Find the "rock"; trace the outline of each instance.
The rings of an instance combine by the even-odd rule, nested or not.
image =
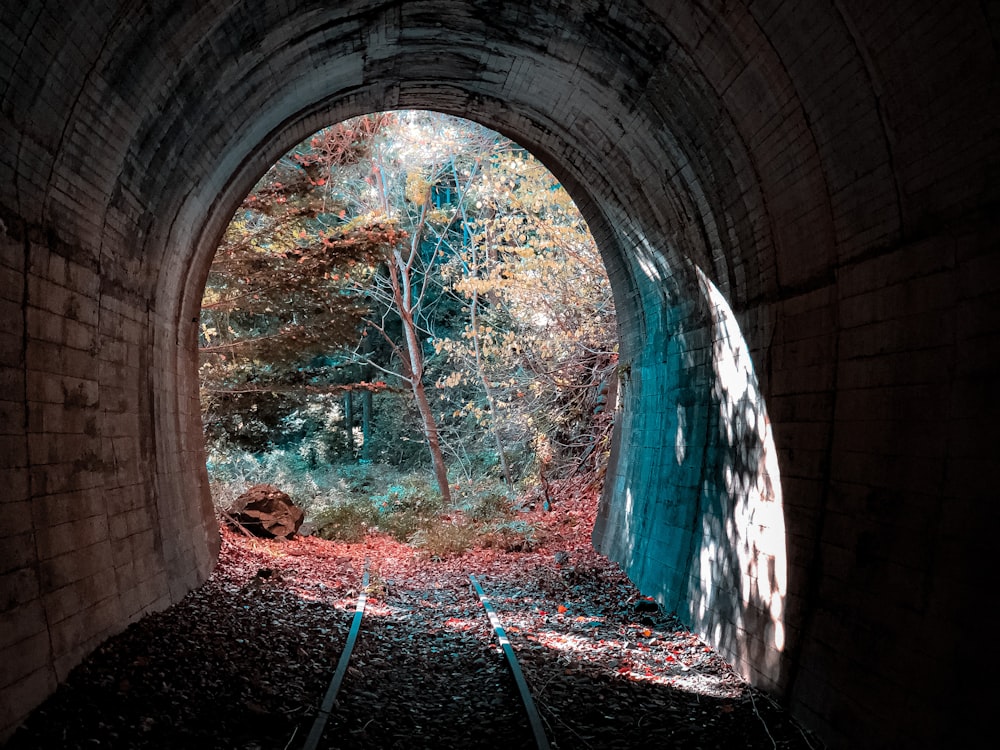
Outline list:
[[[303,522],[304,512],[292,502],[288,495],[273,485],[259,484],[251,487],[237,499],[230,513],[237,522],[254,535],[265,538],[290,538],[297,533]]]
[[[649,598],[644,598],[637,601],[634,606],[635,613],[658,613],[659,609],[658,604],[653,600]]]

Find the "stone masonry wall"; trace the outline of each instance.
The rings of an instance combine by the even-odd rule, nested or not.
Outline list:
[[[475,119],[512,137],[545,161],[578,201],[605,257],[620,316],[622,385],[613,455],[594,539],[648,593],[679,615],[834,747],[933,747],[975,740],[976,718],[988,715],[965,648],[981,638],[995,500],[996,357],[1000,316],[1000,148],[996,10],[974,0],[763,0],[728,2],[415,0],[411,2],[186,0],[158,3],[25,1],[0,8],[0,637],[0,737],[4,736],[100,641],[149,611],[170,605],[208,576],[218,542],[206,482],[197,392],[195,323],[211,253],[239,201],[283,150],[326,124],[361,113],[398,107],[431,108]],[[996,660],[985,654],[974,669],[990,671]]]
[[[108,636],[146,612],[165,607],[207,573],[210,549],[197,504],[171,509],[158,501],[149,367],[152,331],[146,302],[137,295],[116,294],[113,273],[99,272],[96,260],[75,248],[41,240],[11,219],[2,240],[4,315],[3,460],[5,479],[0,577],[3,593],[0,638],[4,698],[0,724],[7,727],[54,688],[78,661]],[[198,563],[168,559],[169,549],[196,534],[203,548]],[[180,518],[166,528],[159,515],[168,513]],[[177,538],[164,540],[165,530]]]

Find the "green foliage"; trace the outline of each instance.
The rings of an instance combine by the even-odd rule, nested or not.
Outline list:
[[[338,397],[366,375],[357,367],[347,366],[336,353],[355,340],[368,307],[352,292],[357,277],[364,278],[375,259],[370,245],[332,241],[330,237],[346,216],[344,196],[337,192],[329,176],[331,170],[350,171],[369,155],[373,138],[394,119],[389,115],[358,118],[324,130],[294,149],[269,170],[235,213],[213,262],[202,302],[200,334],[202,402],[207,437],[258,451],[300,441],[320,427],[303,421],[293,428],[287,422],[295,413],[327,405]]]
[[[601,386],[613,378],[616,355],[614,308],[609,285],[597,247],[568,195],[540,163],[524,152],[514,149],[494,154],[470,193],[478,212],[470,224],[472,240],[443,270],[457,292],[465,297],[470,313],[460,335],[435,340],[436,350],[447,357],[452,369],[437,384],[440,390],[455,392],[456,416],[464,416],[493,431],[508,460],[523,475],[534,462],[528,454],[536,454],[541,465],[572,466],[589,457],[601,458],[603,451],[598,449],[610,430],[608,408],[598,408],[597,397]],[[486,397],[467,393],[465,384],[479,380]]]
[[[442,560],[460,556],[475,546],[478,538],[478,532],[476,528],[468,524],[456,522],[446,522],[429,525],[415,532],[409,540],[412,545],[424,551],[431,559]]]
[[[481,480],[477,482],[459,485],[458,499],[455,505],[466,517],[475,522],[487,522],[509,517],[514,513],[509,490],[502,486],[497,478]]]
[[[301,444],[298,449],[275,449],[265,453],[254,453],[236,448],[212,453],[208,464],[212,494],[217,507],[228,510],[240,494],[253,484],[264,483],[274,484],[289,494],[293,501],[306,511],[306,520],[321,538],[351,543],[362,542],[368,533],[386,533],[423,551],[434,559],[453,557],[477,546],[517,550],[532,549],[537,543],[535,527],[519,518],[508,491],[496,479],[458,485],[456,509],[446,512],[440,496],[422,472],[404,472],[387,465],[343,464],[315,466],[304,457]]]
[[[335,467],[334,470],[340,481],[345,494],[356,497],[369,497],[376,488],[380,488],[382,483],[389,477],[394,475],[397,471],[394,467],[381,466],[363,463],[341,464]]]
[[[509,489],[503,486],[497,478],[459,486],[456,501],[457,514],[429,519],[408,539],[409,543],[423,550],[434,559],[443,559],[459,555],[474,547],[492,547],[512,551],[533,549],[538,542],[535,525],[518,518]]]
[[[482,494],[477,497],[475,502],[470,509],[469,516],[473,521],[490,521],[499,517],[506,517],[512,513],[511,502],[505,493],[496,490]]]
[[[439,499],[422,478],[416,478],[410,480],[406,485],[396,484],[390,486],[385,494],[371,496],[371,500],[381,514],[389,514],[411,512],[421,515],[426,515],[437,512],[441,508]]]
[[[433,524],[444,507],[440,495],[428,485],[422,477],[414,477],[405,483],[390,486],[384,495],[372,495],[370,499],[378,514],[378,528],[388,533],[400,541],[407,541],[417,532]]]
[[[426,445],[420,426],[420,419],[413,402],[412,396],[404,393],[383,393],[374,401],[372,433],[373,452],[372,460],[378,463],[387,464],[407,469],[417,469],[426,467],[429,463]]]
[[[501,549],[505,551],[527,551],[535,548],[538,544],[537,526],[520,519],[509,519],[483,525],[479,530],[479,544],[484,547]]]
[[[318,536],[325,539],[353,543],[361,542],[378,521],[378,514],[370,503],[362,500],[350,499],[325,508],[318,513],[311,521]]]
[[[338,478],[332,467],[312,461],[308,455],[308,443],[302,443],[289,449],[274,449],[264,452],[252,452],[236,447],[214,443],[209,445],[207,465],[213,499],[217,507],[228,510],[241,493],[254,484],[273,484],[289,495],[293,502],[309,514],[311,510],[325,506],[338,487]]]

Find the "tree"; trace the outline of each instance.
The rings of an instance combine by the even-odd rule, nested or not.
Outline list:
[[[470,371],[483,383],[491,422],[502,421],[508,430],[503,442],[532,442],[544,465],[551,447],[558,458],[578,463],[592,455],[611,425],[608,412],[597,403],[602,387],[613,381],[617,359],[613,299],[600,256],[585,223],[567,194],[539,162],[523,151],[513,149],[495,154],[472,196],[478,212],[469,249],[450,268],[454,287],[469,300],[470,320],[463,337],[437,342],[440,349],[449,353],[458,371]],[[519,425],[520,435],[509,434]],[[478,409],[470,402],[466,409]]]
[[[367,320],[370,329],[379,333],[396,355],[399,371],[378,366],[403,381],[410,388],[422,425],[438,487],[445,503],[451,503],[451,494],[438,425],[427,393],[425,343],[434,338],[436,317],[444,289],[439,272],[441,260],[455,253],[456,237],[465,236],[461,224],[463,196],[477,173],[484,152],[497,144],[497,136],[477,126],[433,113],[406,113],[388,139],[382,139],[372,148],[367,205],[359,192],[357,199],[362,210],[341,234],[345,241],[371,236],[372,227],[389,226],[400,230],[395,243],[383,244],[384,260],[365,292],[376,312]],[[398,322],[400,334],[397,340],[388,322]],[[447,192],[447,201],[442,201],[442,189]],[[370,355],[364,359],[372,364]]]
[[[211,267],[201,309],[201,369],[203,408],[208,435],[241,436],[247,447],[262,449],[281,421],[306,399],[353,388],[379,388],[361,381],[332,354],[354,340],[368,308],[352,294],[352,275],[372,265],[368,243],[331,243],[328,234],[346,219],[347,197],[333,190],[330,173],[354,168],[367,156],[373,137],[391,121],[390,115],[360,118],[322,131],[279,160],[244,200],[230,224]],[[252,413],[259,426],[254,435],[244,428]]]

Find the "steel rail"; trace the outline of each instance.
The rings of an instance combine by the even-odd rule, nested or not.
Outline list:
[[[521,697],[533,732],[538,750],[549,750],[549,744],[542,723],[541,719],[526,681],[518,663],[513,649],[499,618],[493,609],[481,586],[473,574],[468,575],[476,593],[487,614],[496,634]]]
[[[353,648],[358,636],[366,604],[369,579],[368,562],[366,559],[362,582],[362,589],[359,596],[350,630],[335,672],[328,687],[319,711],[303,746],[303,750],[316,750],[333,707],[339,689],[347,670]]]

